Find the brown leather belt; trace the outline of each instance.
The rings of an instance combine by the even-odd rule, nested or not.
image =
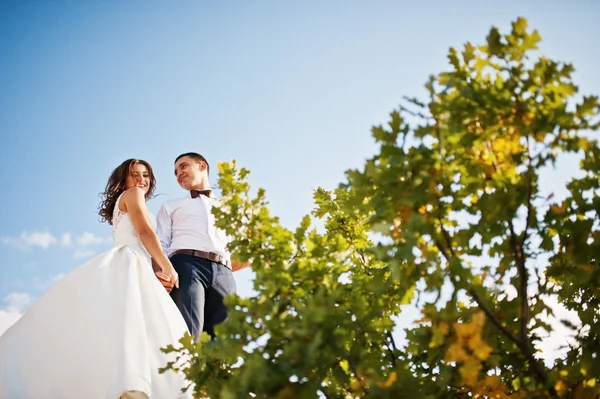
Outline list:
[[[227,260],[221,255],[216,253],[197,250],[185,249],[181,249],[173,252],[171,256],[179,254],[187,255],[209,260],[222,264],[226,267],[231,269],[231,266],[229,260]]]

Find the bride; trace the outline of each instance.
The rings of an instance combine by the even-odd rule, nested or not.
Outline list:
[[[187,384],[183,377],[170,370],[162,374],[157,371],[175,358],[161,352],[160,348],[177,342],[188,331],[185,322],[171,298],[154,274],[150,261],[150,255],[162,269],[163,279],[177,285],[178,276],[168,258],[163,252],[145,201],[153,195],[155,180],[150,164],[142,160],[130,159],[125,161],[113,171],[106,186],[99,212],[103,221],[108,221],[113,227],[114,246],[76,269],[62,279],[34,304],[21,319],[0,337],[0,399],[148,399],[191,398],[191,394],[180,392]]]

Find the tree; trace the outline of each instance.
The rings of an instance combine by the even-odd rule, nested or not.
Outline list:
[[[218,225],[234,238],[230,249],[244,261],[250,261],[256,274],[254,298],[229,298],[230,318],[216,329],[220,339],[193,344],[188,336],[179,352],[187,357],[186,375],[195,383],[199,394],[213,398],[409,398],[516,397],[588,398],[600,396],[600,339],[599,196],[600,147],[591,136],[599,127],[599,98],[580,96],[571,78],[574,67],[535,55],[540,34],[528,30],[525,18],[513,22],[511,33],[503,35],[494,27],[481,47],[466,43],[463,50],[449,49],[450,70],[431,77],[426,85],[430,97],[424,102],[407,97],[404,105],[391,113],[388,125],[371,129],[380,151],[359,170],[347,171],[347,180],[333,191],[315,190],[315,209],[294,231],[282,227],[268,209],[264,190],[251,195],[247,170],[228,162],[218,165],[224,206],[217,214]],[[581,324],[571,326],[574,337],[567,355],[548,368],[539,358],[540,337],[552,330],[543,317],[552,312],[546,301],[552,296],[578,314]],[[570,152],[581,157],[582,176],[569,181],[567,198],[557,201],[539,191],[540,172]],[[424,317],[407,331],[407,343],[399,348],[392,333],[396,320],[410,302],[418,304]],[[322,219],[323,229],[315,227],[315,219]]]

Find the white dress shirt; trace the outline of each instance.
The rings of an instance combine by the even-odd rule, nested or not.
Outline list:
[[[171,200],[164,203],[157,214],[157,233],[164,251],[170,257],[176,250],[185,249],[199,250],[221,254],[226,262],[230,262],[230,255],[226,247],[228,240],[224,231],[215,227],[215,219],[211,211],[213,206],[220,206],[220,201],[216,198],[203,195],[193,198],[189,195],[184,198]]]

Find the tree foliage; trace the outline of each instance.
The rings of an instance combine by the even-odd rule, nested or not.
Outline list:
[[[250,261],[255,274],[255,297],[229,297],[230,319],[216,328],[219,339],[195,344],[187,337],[181,353],[191,353],[185,373],[195,383],[198,395],[214,398],[479,398],[596,397],[600,394],[600,268],[599,191],[600,149],[593,135],[598,128],[599,98],[580,96],[572,81],[573,65],[549,60],[536,52],[541,36],[520,17],[507,35],[492,27],[484,45],[465,44],[463,50],[449,49],[450,70],[431,77],[426,85],[428,100],[406,98],[404,104],[390,114],[389,124],[371,129],[380,150],[359,170],[347,171],[347,180],[333,191],[315,190],[315,209],[294,231],[283,227],[268,209],[264,190],[252,193],[247,178],[249,172],[233,163],[220,163],[219,170],[224,207],[216,213],[219,226],[233,238],[231,249],[243,261]],[[565,356],[549,366],[540,359],[540,339],[552,331],[548,301],[552,297],[577,314],[581,324],[566,323],[574,333]],[[570,153],[581,159],[581,173],[568,183],[566,194],[557,199],[540,191],[540,175]],[[423,317],[406,330],[406,343],[395,342],[394,326],[411,303],[420,309]]]

